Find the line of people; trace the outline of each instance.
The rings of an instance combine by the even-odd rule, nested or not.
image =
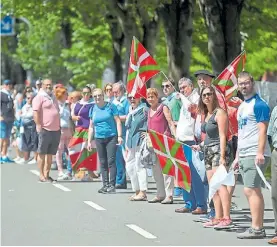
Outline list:
[[[77,92],[72,93],[69,102],[66,88],[61,85],[52,90],[52,82],[48,79],[42,80],[42,87],[34,98],[32,93],[25,94],[27,102],[22,109],[23,137],[24,147],[28,142],[24,139],[37,140],[37,146],[29,146],[24,158],[27,160],[31,151],[37,152],[37,160],[40,171],[40,182],[54,181],[49,175],[52,162],[52,156],[56,155],[59,173],[58,180],[71,179],[72,175],[72,167],[68,162],[67,174],[63,174],[62,155],[66,151],[75,127],[80,126],[88,130],[88,141],[86,147],[89,151],[96,147],[99,160],[103,185],[98,192],[106,194],[115,193],[117,189],[127,189],[126,172],[129,176],[134,193],[128,200],[135,201],[147,201],[151,203],[172,204],[175,196],[182,195],[184,200],[184,206],[175,210],[176,213],[190,213],[200,216],[199,220],[205,228],[226,229],[233,227],[230,213],[232,202],[232,197],[235,187],[222,185],[208,206],[207,198],[210,181],[219,166],[224,166],[228,172],[232,168],[237,175],[241,173],[244,183],[244,193],[248,200],[252,218],[251,227],[244,232],[238,234],[237,238],[246,239],[264,238],[266,234],[263,225],[264,200],[261,190],[262,180],[256,169],[257,164],[263,173],[270,162],[271,153],[268,137],[272,141],[273,149],[271,162],[272,170],[272,199],[275,217],[277,213],[277,178],[277,120],[277,110],[275,106],[270,120],[270,109],[267,104],[255,91],[254,79],[249,72],[242,72],[238,76],[239,97],[234,97],[226,103],[223,96],[212,84],[214,75],[207,70],[199,70],[195,74],[199,89],[194,87],[193,82],[188,78],[181,78],[178,83],[180,93],[174,87],[174,81],[170,79],[162,82],[162,90],[165,96],[162,100],[156,88],[147,88],[147,99],[135,98],[125,93],[125,88],[122,82],[107,84],[103,90],[99,88],[84,87],[80,96]],[[149,129],[174,138],[198,151],[206,166],[206,175],[202,180],[196,169],[191,165],[192,183],[190,193],[179,187],[174,177],[162,173],[159,161],[151,148],[151,143],[147,133]],[[157,186],[157,195],[153,198],[147,199],[147,182],[149,169],[151,169]],[[5,129],[5,134],[9,132],[10,124],[4,128],[4,122],[9,123],[9,113],[1,111],[1,130]],[[1,134],[1,148],[2,152],[1,161],[6,161],[5,144]],[[9,101],[6,97],[1,106],[6,104],[7,110],[11,108]],[[6,96],[11,84],[4,83]],[[276,245],[276,236],[269,242]],[[277,234],[277,226],[274,227]]]

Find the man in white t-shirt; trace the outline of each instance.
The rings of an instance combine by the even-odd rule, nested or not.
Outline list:
[[[179,81],[180,94],[176,96],[181,99],[182,105],[176,131],[176,138],[185,144],[190,146],[195,144],[195,137],[194,133],[195,127],[196,111],[199,99],[199,95],[198,90],[194,88],[192,81],[188,78],[181,78]],[[207,213],[207,205],[206,201],[204,185],[198,173],[193,165],[190,166],[191,170],[192,182],[192,188],[190,192],[183,190],[183,198],[185,203],[184,207],[175,210],[176,213],[186,213],[199,214],[203,214]]]
[[[252,221],[251,223],[251,227],[244,232],[237,235],[238,238],[243,239],[260,239],[266,236],[265,230],[263,226],[264,214],[264,200],[261,188],[262,179],[258,171],[259,168],[263,173],[270,161],[271,152],[267,137],[267,129],[270,118],[270,109],[266,102],[256,93],[254,80],[250,73],[243,71],[238,76],[238,86],[240,91],[244,97],[244,102],[239,106],[237,114],[238,124],[238,145],[235,163],[239,163],[240,170],[244,183],[244,193],[247,198],[250,208]]]

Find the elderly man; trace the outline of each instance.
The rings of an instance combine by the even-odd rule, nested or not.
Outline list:
[[[3,83],[3,87],[1,91],[1,98],[0,119],[0,137],[1,155],[0,159],[1,163],[10,163],[14,162],[14,161],[8,158],[7,153],[9,144],[9,140],[11,133],[15,116],[14,113],[14,106],[12,97],[11,92],[13,86],[10,80],[5,80]]]
[[[275,106],[271,114],[270,122],[269,123],[267,135],[268,135],[271,143],[273,147],[273,150],[271,156],[271,174],[272,178],[271,181],[272,189],[271,194],[272,192],[272,202],[275,220],[275,236],[267,243],[277,245],[277,106]]]
[[[176,139],[190,146],[195,144],[194,130],[195,128],[195,116],[196,118],[195,110],[197,107],[199,99],[199,95],[197,91],[194,87],[192,81],[188,78],[181,78],[179,81],[179,88],[181,93],[179,96],[182,102],[182,107],[180,112],[180,116],[176,131]],[[192,214],[203,214],[207,213],[207,207],[205,193],[204,185],[200,177],[193,164],[190,164],[191,170],[192,180],[192,184],[190,193],[189,193],[183,189],[183,198],[186,206],[175,210],[176,213],[188,213],[192,212]]]
[[[122,137],[124,141],[124,143],[118,147],[116,155],[116,165],[117,169],[116,184],[116,189],[126,189],[127,187],[126,176],[125,161],[123,156],[125,151],[124,147],[125,143],[126,133],[125,121],[129,111],[129,107],[130,105],[128,100],[126,96],[125,95],[125,87],[124,85],[121,81],[114,84],[112,90],[114,95],[114,99],[112,103],[116,105],[117,108],[119,113],[119,117],[122,123]]]
[[[57,154],[56,153],[59,145],[61,132],[60,129],[60,123],[59,106],[57,101],[52,92],[52,81],[48,79],[42,80],[42,88],[33,100],[32,105],[34,113],[34,120],[36,124],[36,128],[39,136],[38,147],[37,154],[38,152],[38,158],[37,160],[39,168],[40,175],[39,180],[41,182],[52,182],[54,181],[49,175],[52,162],[52,156]]]

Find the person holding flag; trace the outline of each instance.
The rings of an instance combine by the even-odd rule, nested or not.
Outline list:
[[[264,200],[261,188],[262,179],[265,179],[263,174],[267,166],[270,162],[271,151],[267,137],[267,129],[270,118],[270,109],[267,103],[256,93],[254,80],[251,74],[245,71],[238,74],[238,86],[245,99],[243,103],[239,107],[237,115],[239,128],[238,133],[238,148],[236,158],[234,163],[239,165],[244,184],[244,193],[248,201],[251,213],[251,227],[244,232],[238,234],[236,238],[243,239],[261,239],[267,236],[263,227],[264,219]]]
[[[180,113],[180,117],[177,125],[176,134],[176,139],[189,146],[196,144],[194,135],[195,125],[195,114],[190,110],[195,108],[194,105],[198,105],[199,100],[199,96],[198,91],[194,89],[192,81],[188,78],[181,78],[179,81],[180,94],[177,94],[176,97],[180,98],[182,103],[182,107]],[[183,189],[182,192],[185,206],[181,208],[175,210],[176,213],[188,213],[192,212],[192,214],[207,214],[207,207],[205,194],[204,185],[194,165],[190,166],[192,180],[192,187],[190,193]]]
[[[199,151],[201,148],[204,152],[205,166],[206,166],[208,182],[209,182],[219,166],[224,166],[226,170],[227,170],[231,160],[231,149],[227,143],[228,118],[226,112],[220,108],[214,87],[210,86],[211,87],[205,87],[201,89],[199,104],[200,113],[204,115],[204,120],[201,126],[202,131],[206,134],[204,141],[199,145],[192,145],[193,148]],[[209,228],[228,228],[232,226],[232,221],[230,217],[230,200],[229,193],[226,186],[222,185],[219,190],[213,197],[213,200],[215,208],[215,218],[203,224],[204,227]]]
[[[141,151],[140,147],[145,137],[144,133],[147,131],[147,120],[149,108],[147,107],[145,103],[141,103],[141,99],[128,95],[128,99],[130,103],[130,108],[129,113],[127,116],[125,125],[127,130],[126,139],[126,147],[127,151],[126,160],[126,170],[130,178],[131,182],[132,188],[135,193],[134,195],[130,197],[130,201],[146,201],[147,199],[146,193],[147,189],[147,172],[146,168],[142,166],[141,161]]]
[[[172,135],[176,137],[176,130],[175,125],[172,119],[169,109],[166,105],[159,103],[159,97],[157,89],[153,88],[147,88],[147,101],[150,105],[150,109],[148,113],[148,130],[152,130],[167,136],[171,137]],[[160,164],[157,162],[153,167],[153,175],[157,185],[157,196],[147,202],[152,203],[172,204],[173,201],[174,178],[175,177],[163,174],[161,168]]]
[[[163,81],[162,84],[162,88],[163,92],[166,97],[163,102],[163,104],[167,105],[171,113],[172,119],[174,122],[174,123],[176,127],[179,120],[180,115],[180,111],[182,104],[180,100],[175,97],[176,95],[175,89],[173,85],[174,85],[174,80],[170,78],[168,78],[168,80]],[[177,181],[175,181],[174,196],[180,196],[182,192],[181,187],[180,189],[177,185]]]

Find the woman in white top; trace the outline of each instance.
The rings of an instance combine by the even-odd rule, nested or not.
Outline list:
[[[21,120],[22,146],[22,150],[24,153],[24,158],[25,162],[29,160],[30,156],[30,152],[34,152],[35,153],[33,163],[35,163],[37,157],[37,153],[36,153],[38,146],[38,135],[36,129],[36,125],[34,121],[33,116],[32,101],[34,96],[33,93],[26,93],[26,103],[22,108]]]

